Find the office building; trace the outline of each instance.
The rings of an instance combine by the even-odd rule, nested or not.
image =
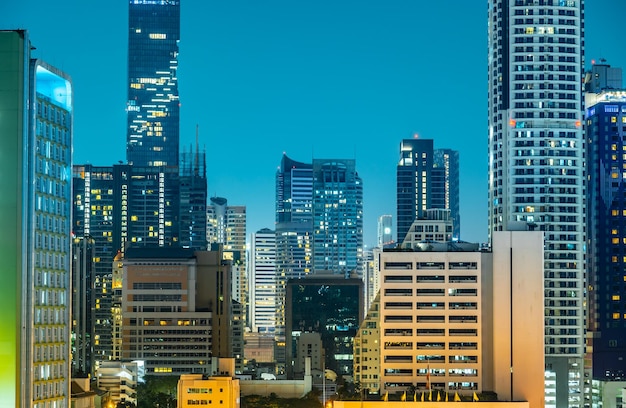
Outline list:
[[[122,309],[122,361],[144,360],[147,375],[174,375],[184,373],[195,373],[210,374],[208,363],[211,357],[221,357],[236,358],[238,352],[243,359],[243,340],[242,326],[235,323],[242,318],[233,311],[235,307],[230,294],[230,265],[224,262],[221,251],[193,251],[188,249],[172,247],[131,247],[126,251],[123,262]]]
[[[192,372],[204,373],[213,352],[211,338],[213,319],[212,310],[209,304],[198,302],[200,273],[196,267],[196,259],[193,251],[173,248],[131,248],[126,251],[122,284],[122,361],[144,360],[147,375],[174,375]]]
[[[485,391],[495,391],[501,401],[528,401],[531,407],[541,408],[544,404],[544,388],[543,321],[544,317],[542,276],[543,270],[543,235],[540,231],[494,232],[494,244],[491,252],[479,252],[477,243],[473,250],[429,251],[389,250],[381,253],[381,285],[378,321],[370,309],[369,327],[361,326],[362,340],[364,332],[379,329],[379,361],[373,360],[370,348],[377,348],[376,342],[361,343],[361,353],[370,357],[366,360],[360,358],[360,373],[366,373],[378,363],[380,367],[378,380],[381,392],[396,392],[415,388],[422,392],[431,390],[470,396]]]
[[[250,303],[250,316],[249,323],[252,332],[275,334],[276,322],[277,301],[276,250],[276,236],[274,231],[265,228],[251,235],[250,262],[250,291],[249,295]]]
[[[393,242],[392,215],[382,215],[378,217],[377,230],[377,246],[381,248],[386,244]]]
[[[603,84],[607,89],[596,88],[586,96],[587,168],[588,175],[587,198],[588,271],[587,279],[588,295],[588,350],[591,354],[592,379],[599,381],[626,381],[626,368],[623,363],[626,356],[626,309],[623,301],[626,297],[626,290],[623,285],[626,266],[626,225],[626,192],[625,188],[626,170],[626,90],[621,88],[621,69],[594,65],[587,77],[590,85]],[[620,78],[606,78],[606,73],[619,72]],[[608,83],[617,88],[608,89]]]
[[[180,214],[179,219],[180,228],[179,239],[180,246],[197,250],[207,250],[207,189],[206,166],[206,153],[199,150],[198,141],[198,136],[196,133],[196,146],[195,151],[191,149],[181,154],[180,168],[179,207]]]
[[[397,215],[396,219],[397,233],[397,242],[403,241],[409,228],[415,219],[422,217],[426,209],[431,208],[431,174],[433,166],[433,139],[421,139],[417,138],[401,140],[400,149],[400,158],[397,167]]]
[[[303,376],[303,372],[294,372],[297,360],[303,361],[298,353],[298,338],[307,333],[318,333],[324,346],[324,368],[332,370],[339,376],[351,378],[353,373],[353,341],[362,319],[363,303],[363,281],[357,277],[347,278],[331,273],[327,275],[321,274],[302,279],[289,280],[287,284],[285,305],[286,311],[286,330],[288,334],[286,351],[287,365],[287,378],[292,379]],[[310,340],[307,344],[312,344]]]
[[[459,157],[458,152],[450,149],[433,149],[433,139],[421,139],[416,137],[412,139],[403,139],[400,145],[400,158],[397,167],[397,243],[403,242],[408,231],[414,220],[426,217],[426,210],[433,208],[446,209],[450,210],[455,223],[454,239],[458,239],[460,235],[459,194]]]
[[[452,236],[454,240],[459,240],[460,236],[460,201],[459,196],[460,192],[459,169],[459,152],[451,149],[435,149],[433,152],[434,156],[433,163],[433,172],[439,180],[439,184],[434,187],[433,201],[431,203],[431,208],[444,209],[450,210],[454,228]]]
[[[356,170],[355,160],[349,159],[313,159],[313,166],[313,254],[313,267],[316,274],[323,271],[329,271],[347,278],[354,273],[360,274],[363,260],[363,183]]]
[[[72,377],[92,375],[94,366],[92,333],[95,308],[95,303],[93,295],[94,281],[94,258],[93,249],[95,241],[90,237],[74,238],[72,250],[71,287],[71,320],[72,324],[71,337],[71,371]]]
[[[128,51],[128,90],[127,113],[127,161],[130,165],[142,167],[155,167],[178,166],[179,156],[179,111],[180,107],[177,76],[180,33],[180,2],[176,0],[129,0]]]
[[[217,244],[222,245],[224,259],[232,262],[232,273],[231,281],[232,287],[231,292],[232,298],[241,304],[244,322],[248,321],[248,289],[246,247],[246,206],[229,206],[226,197],[210,197],[210,202],[207,207],[207,239],[210,250]]]
[[[0,255],[3,267],[0,305],[3,315],[0,335],[2,370],[0,377],[0,401],[8,407],[68,406],[70,401],[70,331],[71,199],[71,162],[73,99],[73,87],[68,75],[40,60],[31,58],[32,47],[26,30],[0,31],[0,59],[2,66],[0,77],[0,135],[0,152],[2,152],[0,184],[3,194],[0,211],[3,230]]]
[[[544,268],[545,306],[546,408],[582,406],[584,335],[585,324],[584,305],[585,238],[584,201],[585,195],[583,154],[585,143],[583,132],[582,92],[584,33],[584,15],[583,0],[518,0],[514,1],[488,0],[488,108],[489,228],[492,245],[494,232],[512,230],[519,222],[545,232],[545,261]]]
[[[276,268],[278,305],[276,311],[276,337],[278,346],[276,350],[276,360],[280,365],[284,365],[285,359],[285,296],[286,282],[290,279],[300,279],[312,273],[312,238],[313,234],[312,191],[312,165],[295,161],[283,154],[280,165],[276,173]]]
[[[128,245],[159,246],[170,246],[179,244],[180,227],[179,218],[179,176],[176,168],[139,167],[120,164],[111,166],[74,165],[73,170],[73,216],[72,231],[76,239],[87,237],[93,240],[94,284],[93,290],[94,306],[92,337],[93,358],[95,362],[111,360],[113,351],[113,324],[111,311],[113,299],[112,280],[112,269],[114,258],[120,251],[123,255]],[[180,195],[190,198],[194,193]],[[192,188],[180,187],[191,193]],[[193,215],[204,219],[204,215]]]
[[[587,94],[599,94],[605,91],[623,91],[622,82],[622,68],[618,67],[611,67],[605,60],[601,60],[599,64],[592,60],[591,70],[585,73],[585,90]],[[586,108],[590,107],[589,103],[585,103]]]
[[[363,391],[369,394],[379,394],[380,388],[380,358],[381,354],[380,349],[380,317],[379,313],[380,309],[380,297],[378,294],[372,302],[364,319],[354,338],[354,351],[353,370],[354,382],[360,384]]]

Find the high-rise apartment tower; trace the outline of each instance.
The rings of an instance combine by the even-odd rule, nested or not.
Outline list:
[[[488,0],[488,103],[489,233],[518,229],[521,225],[544,232],[545,244],[544,278],[545,304],[546,407],[577,407],[583,404],[582,394],[584,339],[584,272],[585,268],[584,189],[582,90],[584,12],[582,0]]]

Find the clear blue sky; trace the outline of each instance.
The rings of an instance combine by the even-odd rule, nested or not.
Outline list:
[[[435,147],[460,150],[461,184],[461,236],[466,241],[486,241],[487,233],[487,0],[458,1],[375,0],[261,1],[181,0],[181,31],[179,81],[181,104],[181,147],[194,143],[196,123],[200,128],[200,144],[207,150],[209,194],[227,197],[229,204],[248,206],[248,233],[274,225],[274,194],[275,172],[284,151],[295,160],[308,162],[313,158],[356,158],[358,171],[364,182],[364,220],[365,244],[375,244],[377,217],[385,213],[395,216],[395,171],[400,141],[417,133],[422,137],[435,139]],[[74,82],[74,164],[110,165],[125,160],[125,116],[127,53],[127,1],[25,0],[0,2],[0,29],[28,28],[35,55],[69,73]],[[626,68],[626,48],[622,40],[626,0],[594,0],[586,2],[586,60],[605,58],[611,65]]]

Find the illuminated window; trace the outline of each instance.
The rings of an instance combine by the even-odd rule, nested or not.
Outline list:
[[[166,39],[166,34],[162,33],[150,33],[149,36],[150,39]]]
[[[620,295],[613,295],[612,298],[613,301],[619,301],[620,299]]]
[[[618,234],[618,230],[616,229],[612,229],[612,235],[616,235]]]
[[[612,263],[617,263],[617,256],[612,256]],[[626,276],[625,279],[626,281]]]
[[[616,123],[617,121],[617,117],[613,116],[612,118],[611,116],[611,123]]]
[[[616,312],[612,314],[613,319],[619,319],[620,317],[620,313],[618,312]]]
[[[615,237],[613,238],[612,239],[612,244],[619,244],[619,238]]]
[[[527,27],[526,30],[526,34],[534,34],[534,27]]]
[[[611,216],[618,216],[619,214],[618,210],[612,210],[611,214],[613,215]]]

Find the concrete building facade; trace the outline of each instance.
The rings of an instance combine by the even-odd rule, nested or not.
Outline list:
[[[380,304],[378,318],[380,334],[379,380],[381,393],[392,393],[415,388],[420,391],[437,390],[471,396],[475,392],[494,391],[502,401],[529,401],[531,407],[544,407],[544,398],[555,397],[544,392],[544,361],[542,332],[544,315],[542,277],[543,271],[543,234],[539,232],[495,232],[492,252],[466,251],[441,252],[431,251],[385,251],[380,254],[381,276]],[[375,326],[375,317],[371,314],[371,327]],[[361,334],[366,329],[361,324]]]
[[[583,358],[585,342],[584,278],[585,266],[585,187],[582,83],[584,62],[584,0],[488,0],[488,130],[489,206],[488,221],[491,241],[494,232],[512,230],[519,221],[545,232],[546,250],[544,285],[545,289],[545,367],[547,392],[551,397],[546,399],[546,408],[578,407],[583,405]]]

